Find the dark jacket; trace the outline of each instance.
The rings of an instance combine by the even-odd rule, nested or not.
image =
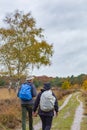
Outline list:
[[[25,82],[28,84],[33,88],[31,89],[32,91],[31,90],[32,96],[33,97],[36,97],[37,96],[37,92],[34,84],[30,82]],[[32,98],[32,100],[27,101],[21,100],[21,104],[28,104],[33,105],[34,103],[34,99]],[[18,92],[19,94],[19,92],[21,88],[21,86]],[[17,93],[17,95],[18,95],[18,94]]]
[[[38,94],[36,99],[35,102],[33,110],[35,113],[37,109],[38,109],[38,113],[39,115],[43,115],[46,116],[44,115],[49,116],[54,116],[54,110],[48,111],[50,112],[45,112],[41,110],[39,105],[40,101],[41,94],[45,91],[47,90],[42,89],[40,93]],[[56,97],[53,92],[52,95],[53,93],[53,97],[54,95],[56,99],[55,103],[54,108],[57,114],[58,110],[58,102]],[[38,108],[38,107],[39,107],[40,108]]]

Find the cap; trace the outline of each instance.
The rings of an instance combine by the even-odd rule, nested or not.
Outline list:
[[[34,76],[30,76],[26,77],[26,80],[30,80],[34,79]]]
[[[50,83],[44,83],[44,87],[42,87],[46,90],[49,90],[51,87]]]

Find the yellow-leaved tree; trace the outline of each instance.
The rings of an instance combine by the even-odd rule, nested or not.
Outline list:
[[[20,76],[27,70],[25,69],[30,69],[35,67],[39,68],[42,65],[50,65],[51,63],[51,58],[53,54],[53,46],[54,45],[50,44],[44,40],[44,35],[42,34],[43,30],[42,28],[37,28],[36,26],[36,22],[34,18],[32,17],[31,13],[28,13],[24,14],[24,12],[17,10],[12,13],[7,15],[4,20],[4,21],[7,26],[0,28],[0,37],[1,41],[0,50],[0,64],[4,66],[4,70],[7,72],[8,71],[9,76],[11,76],[15,74],[20,78]]]
[[[62,85],[62,89],[66,90],[69,89],[70,89],[70,85],[69,81],[64,81]]]
[[[86,90],[87,92],[87,80],[85,80],[82,85],[82,89]]]

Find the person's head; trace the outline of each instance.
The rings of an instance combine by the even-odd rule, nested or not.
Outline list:
[[[26,76],[26,81],[29,82],[33,82],[34,76],[28,76],[27,78]]]
[[[47,90],[51,89],[51,85],[48,81],[48,83],[44,83],[43,89],[44,88],[46,90]]]

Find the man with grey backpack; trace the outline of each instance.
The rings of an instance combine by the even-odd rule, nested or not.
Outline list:
[[[42,90],[41,88],[41,92],[37,95],[37,97],[35,101],[33,112],[33,115],[36,115],[37,113],[37,109],[38,109],[38,113],[41,119],[42,123],[42,130],[50,130],[52,125],[53,115],[54,117],[54,110],[56,114],[57,117],[58,113],[58,102],[56,97],[54,93],[52,92],[50,83],[44,83],[44,86]],[[39,109],[37,108],[39,107]]]

